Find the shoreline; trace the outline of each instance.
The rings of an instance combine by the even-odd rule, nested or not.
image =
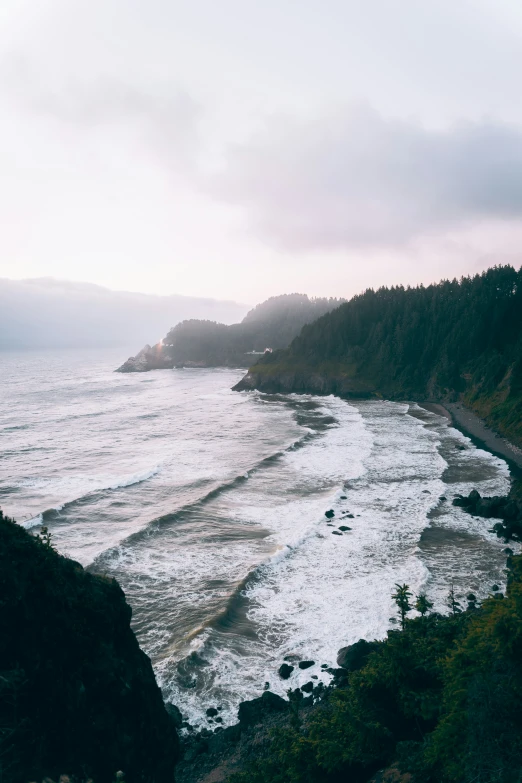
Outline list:
[[[484,421],[473,412],[460,403],[447,403],[417,402],[419,406],[433,413],[444,416],[450,421],[452,425],[474,441],[477,445],[506,460],[509,466],[513,478],[522,478],[522,449],[515,446],[486,425]]]

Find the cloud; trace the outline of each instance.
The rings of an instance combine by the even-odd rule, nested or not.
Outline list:
[[[429,130],[412,121],[388,120],[367,106],[357,106],[304,121],[274,118],[264,132],[248,143],[236,145],[228,150],[224,167],[207,182],[206,187],[215,197],[244,208],[251,231],[261,240],[290,251],[370,246],[399,246],[419,237],[467,227],[477,221],[518,219],[522,214],[522,128],[488,121],[460,123],[445,130]]]
[[[130,132],[160,159],[162,164],[177,170],[189,170],[194,167],[200,146],[198,128],[201,112],[199,104],[186,92],[170,83],[144,87],[108,76],[101,76],[84,84],[77,79],[54,85],[48,80],[38,78],[36,72],[23,58],[9,57],[3,59],[1,87],[21,109],[56,121],[77,131],[91,132],[100,128],[110,128],[119,129],[121,138],[126,138]]]

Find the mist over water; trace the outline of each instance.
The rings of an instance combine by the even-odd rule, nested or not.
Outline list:
[[[143,648],[151,657],[165,697],[177,704],[192,724],[206,725],[205,708],[218,705],[225,723],[235,721],[239,701],[259,695],[267,681],[277,694],[314,678],[329,680],[320,664],[334,665],[338,649],[361,638],[382,637],[393,624],[395,611],[390,597],[394,583],[406,581],[414,591],[425,590],[440,611],[452,580],[460,597],[471,591],[484,596],[493,583],[503,581],[503,544],[488,532],[489,520],[474,518],[451,505],[452,496],[476,488],[483,494],[504,494],[509,486],[507,463],[478,448],[441,418],[414,404],[379,401],[345,402],[332,397],[276,396],[229,391],[242,371],[220,370],[179,370],[126,375],[112,373],[120,357],[112,354],[5,355],[0,386],[1,481],[0,501],[5,512],[36,532],[42,523],[49,526],[56,547],[92,570],[118,578],[133,609],[133,625]],[[282,682],[276,673],[285,655],[313,659],[317,665]],[[324,515],[330,508],[336,513],[330,521]],[[352,528],[339,535],[339,525]]]

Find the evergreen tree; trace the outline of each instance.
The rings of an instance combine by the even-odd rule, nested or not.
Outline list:
[[[407,584],[400,585],[396,583],[396,592],[391,596],[397,605],[401,621],[401,626],[404,631],[407,612],[408,613],[412,608],[409,601],[409,599],[413,596]]]
[[[433,606],[432,602],[428,600],[425,594],[418,594],[415,604],[415,609],[420,613],[423,618],[427,613]]]

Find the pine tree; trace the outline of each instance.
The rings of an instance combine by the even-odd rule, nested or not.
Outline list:
[[[415,604],[415,609],[420,613],[423,618],[427,613],[433,606],[432,602],[428,600],[425,594],[418,594]]]
[[[453,583],[452,583],[446,602],[447,605],[450,609],[452,614],[455,615],[462,612],[462,608],[460,603],[456,597]]]
[[[406,615],[412,609],[409,600],[413,595],[410,590],[408,585],[405,584],[401,585],[395,583],[396,591],[392,596],[393,599],[397,605],[401,620],[401,626],[404,631]]]

